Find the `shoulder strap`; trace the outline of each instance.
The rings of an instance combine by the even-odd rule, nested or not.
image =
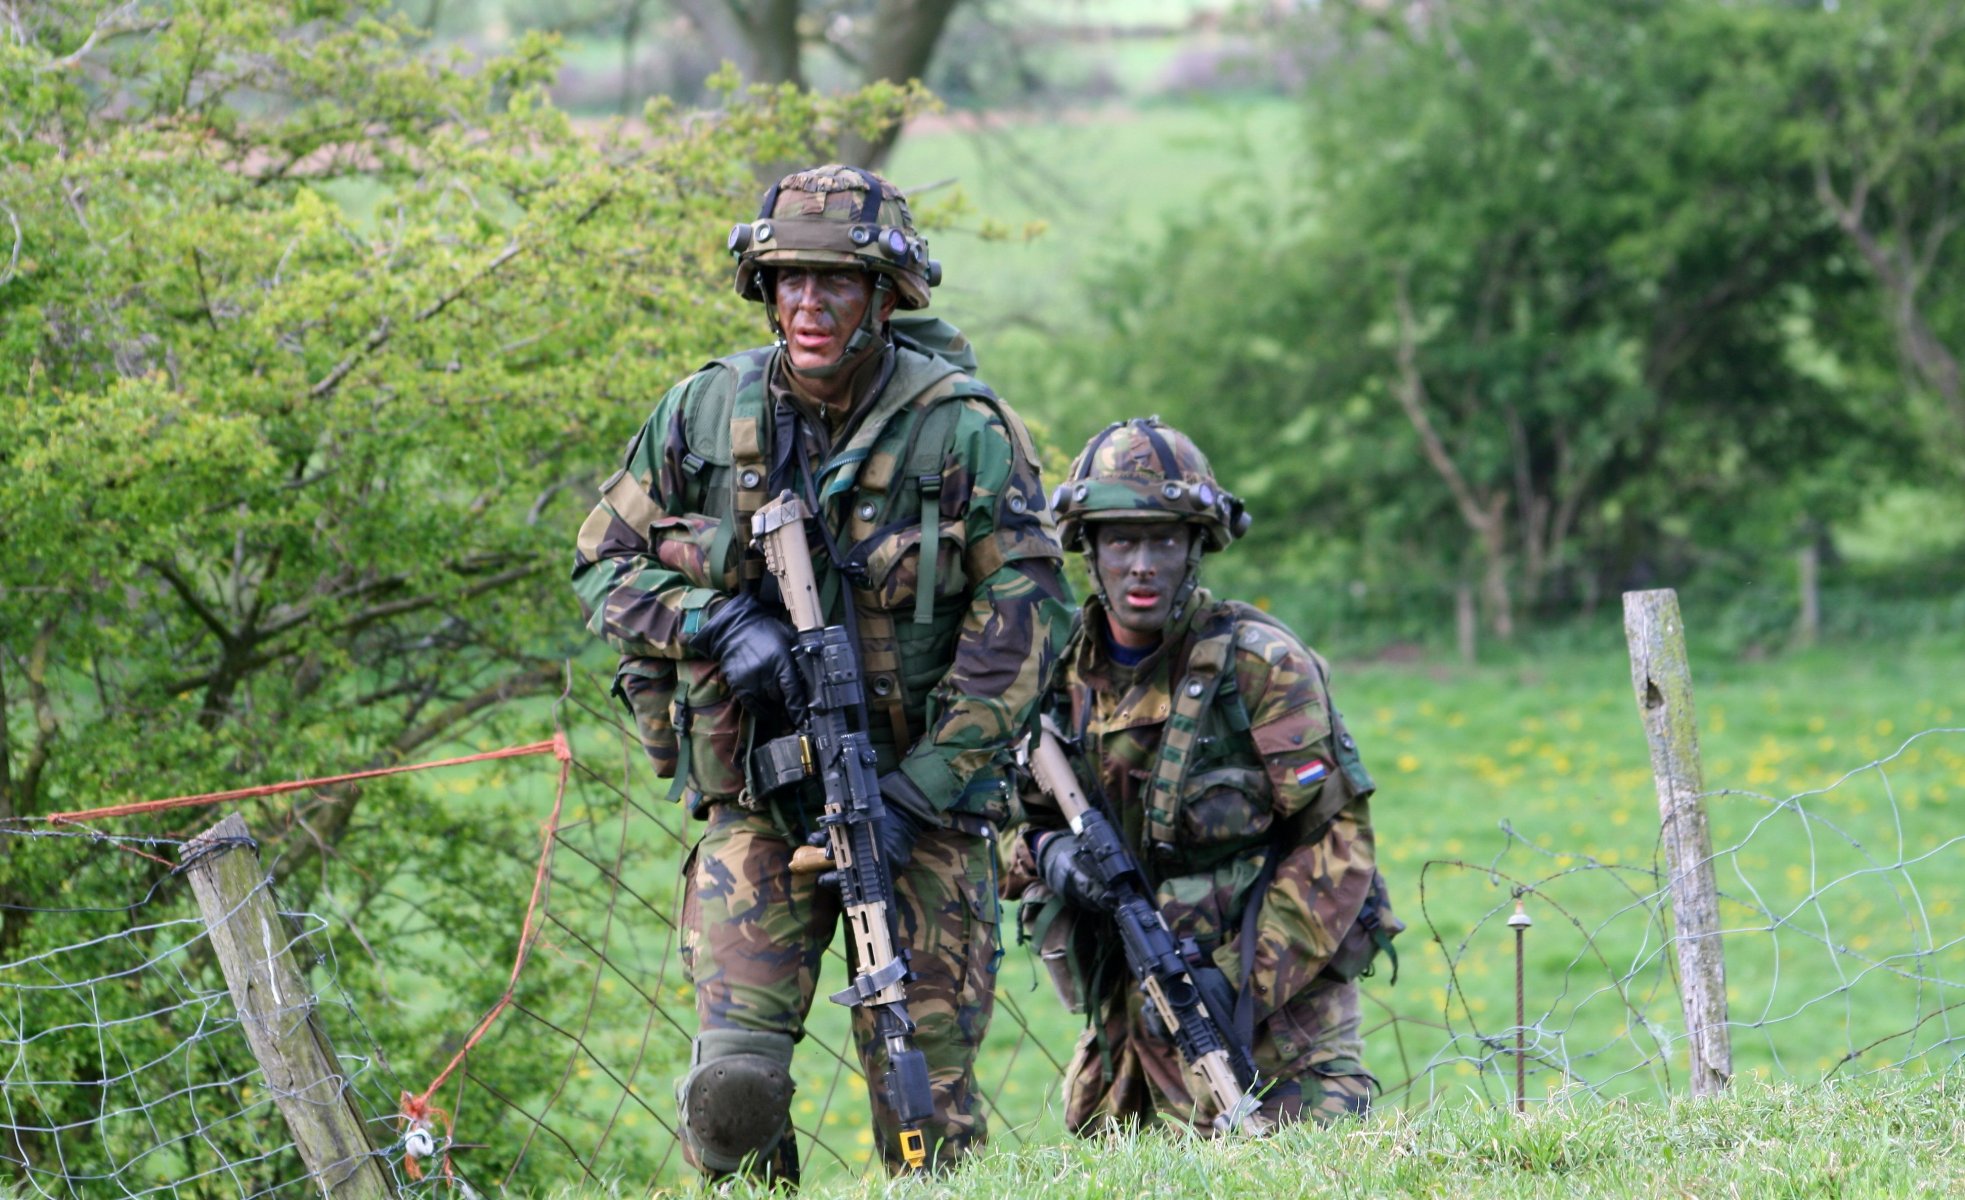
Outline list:
[[[1209,616],[1188,653],[1186,673],[1175,688],[1170,716],[1162,738],[1147,799],[1147,832],[1150,843],[1174,845],[1180,795],[1191,764],[1203,716],[1215,700],[1224,678],[1233,676],[1228,667],[1232,656],[1235,633],[1234,611],[1224,606]]]
[[[917,596],[913,619],[919,625],[933,621],[933,597],[939,553],[939,518],[940,472],[954,438],[960,407],[946,402],[957,398],[958,392],[939,385],[913,400],[907,439],[897,461],[894,479],[915,476],[921,492]],[[904,754],[912,743],[910,703],[899,654],[895,615],[863,604],[855,606],[863,657],[862,671],[885,679],[885,691],[879,678],[869,690],[869,707],[885,715],[894,738],[897,753]],[[890,485],[878,524],[885,525],[893,520],[892,505],[901,488]]]
[[[767,477],[766,440],[763,433],[769,349],[747,351],[715,364],[732,369],[738,378],[728,420],[729,444],[732,472],[732,513],[730,521],[719,523],[709,551],[709,561],[721,569],[734,538],[743,557],[741,576],[748,585],[762,578],[763,563],[760,557],[750,553],[750,518],[764,503]]]
[[[915,477],[920,499],[920,533],[917,587],[913,622],[925,626],[933,621],[933,605],[939,559],[940,499],[943,483],[942,468],[952,447],[961,410],[953,393],[925,401],[926,411],[916,419],[910,437],[913,445],[903,459],[904,469]]]

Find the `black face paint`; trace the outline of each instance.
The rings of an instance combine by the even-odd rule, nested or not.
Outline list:
[[[1194,529],[1181,522],[1103,522],[1092,530],[1093,565],[1104,597],[1114,641],[1131,649],[1155,646],[1172,615],[1173,607],[1188,573],[1188,556]]]

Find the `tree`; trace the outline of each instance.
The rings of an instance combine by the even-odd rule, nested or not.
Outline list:
[[[1217,212],[1173,234],[1163,255],[1102,292],[1127,301],[1117,321],[1128,349],[1114,388],[1191,421],[1282,530],[1319,529],[1318,551],[1373,571],[1477,588],[1490,630],[1508,638],[1521,610],[1723,548],[1751,549],[1768,525],[1792,526],[1805,502],[1825,521],[1855,502],[1867,451],[1904,445],[1876,415],[1874,380],[1847,365],[1868,355],[1866,343],[1837,343],[1834,321],[1867,284],[1841,261],[1839,235],[1817,203],[1809,171],[1781,132],[1791,79],[1739,66],[1805,16],[1776,6],[1731,8],[1668,1],[1539,0],[1433,6],[1389,20],[1380,5],[1320,33],[1334,43],[1331,64],[1308,92],[1308,157],[1292,212]],[[1224,274],[1221,263],[1263,264]]]
[[[542,38],[482,65],[422,58],[410,30],[361,0],[191,0],[166,7],[0,7],[0,418],[8,430],[0,456],[0,907],[0,963],[35,943],[30,905],[74,884],[48,840],[4,836],[52,812],[395,764],[469,737],[507,737],[513,701],[561,689],[567,658],[586,643],[561,572],[598,480],[665,386],[715,353],[761,336],[755,309],[735,297],[720,248],[730,219],[754,205],[756,162],[829,153],[840,135],[893,120],[912,100],[894,88],[823,102],[784,88],[737,94],[713,120],[652,104],[644,135],[599,146],[577,137],[543,98],[555,64]],[[337,893],[354,912],[407,876],[442,890],[464,915],[499,864],[501,821],[402,803],[408,790],[379,784],[257,810],[250,821],[296,903]],[[508,823],[533,842],[535,817]]]
[[[924,77],[950,17],[961,0],[866,0],[807,4],[797,0],[671,0],[686,15],[720,56],[734,63],[745,80],[802,87],[806,82],[805,54],[807,46],[822,46],[842,61],[861,86],[883,82],[901,86]],[[842,160],[874,167],[884,160],[900,131],[896,123],[865,133],[851,133],[840,142]]]
[[[1781,49],[1793,57],[1785,65],[1801,83],[1788,132],[1812,166],[1815,195],[1876,283],[1878,307],[1891,330],[1905,381],[1931,404],[1915,418],[1944,447],[1952,467],[1965,460],[1965,309],[1957,282],[1965,278],[1965,243],[1956,236],[1965,224],[1965,19],[1965,5],[1917,0],[1863,0],[1822,16]]]

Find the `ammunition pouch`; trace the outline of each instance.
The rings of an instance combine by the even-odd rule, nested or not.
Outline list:
[[[1100,915],[1076,908],[1041,884],[1033,884],[1025,893],[1019,907],[1019,940],[1034,945],[1055,991],[1068,1011],[1079,1015],[1091,1011],[1102,998],[1096,994],[1100,960],[1103,949],[1101,932],[1111,930],[1110,922]]]
[[[1392,910],[1387,887],[1383,875],[1374,870],[1370,888],[1358,918],[1344,936],[1323,971],[1325,976],[1347,981],[1374,974],[1376,957],[1383,951],[1391,963],[1390,983],[1396,985],[1398,970],[1398,956],[1392,940],[1407,927]]]

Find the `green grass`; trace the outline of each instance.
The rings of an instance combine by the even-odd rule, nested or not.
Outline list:
[[[1400,981],[1367,980],[1368,1063],[1393,1090],[1385,1107],[1417,1114],[1435,1106],[1506,1105],[1513,1093],[1513,940],[1505,923],[1516,884],[1530,885],[1526,1009],[1533,1034],[1527,1093],[1538,1108],[1585,1086],[1650,1106],[1684,1089],[1681,1025],[1658,904],[1638,900],[1653,891],[1657,817],[1649,762],[1618,630],[1609,624],[1571,636],[1572,650],[1510,653],[1487,665],[1339,661],[1334,688],[1381,787],[1374,804],[1382,863],[1405,921]],[[1965,954],[1943,946],[1965,900],[1954,839],[1965,832],[1965,733],[1924,737],[1887,768],[1841,777],[1895,752],[1912,733],[1965,724],[1953,668],[1963,648],[1956,638],[1895,645],[1842,646],[1758,662],[1735,661],[1694,643],[1693,668],[1711,809],[1728,963],[1735,1066],[1744,1082],[1817,1083],[1906,1061],[1911,1078],[1949,1064],[1947,1005],[1965,978]],[[1080,1024],[1057,1003],[1026,950],[1010,946],[999,977],[998,1010],[978,1066],[996,1146],[1031,1151],[1031,1163],[990,1168],[1027,1180],[1084,1158],[1061,1144],[1055,1060],[1067,1058]],[[794,1119],[806,1133],[808,1179],[824,1188],[856,1177],[869,1147],[864,1082],[824,1047],[845,1047],[845,1011],[819,1000],[798,1058]],[[1440,1150],[1487,1119],[1473,1113],[1443,1126],[1385,1124],[1342,1144],[1353,1149],[1406,1139],[1417,1158],[1382,1169],[1422,1191],[1471,1171],[1513,1177],[1512,1148]],[[673,895],[681,845],[637,814],[628,883],[658,903]],[[605,1055],[625,1055],[641,1034],[634,995],[607,995],[588,1043]],[[518,782],[536,800],[539,768],[502,763],[479,780],[444,783],[447,804]],[[1197,1149],[1149,1141],[1116,1157],[1120,1189]],[[1562,1138],[1637,1121],[1652,1108],[1596,1108],[1565,1100]],[[655,1157],[666,1138],[654,1116],[629,1108],[613,1144]],[[682,1035],[662,1027],[640,1088],[663,1114],[662,1069],[678,1061]],[[576,750],[606,773],[624,769],[618,743],[588,722],[576,726]],[[664,827],[692,835],[637,761],[631,787]],[[577,788],[569,819],[593,820],[597,847],[614,820],[608,795]],[[687,1026],[690,992],[670,963],[658,998]],[[597,1112],[619,1088],[597,1071],[579,1077]],[[1695,1170],[1748,1171],[1716,1144]],[[667,935],[651,927],[639,952],[656,969]],[[1752,1091],[1761,1112],[1809,1101]],[[1321,1158],[1334,1147],[1306,1133],[1302,1153]],[[1802,800],[1808,821],[1775,802],[1827,788]],[[818,985],[821,995],[841,984],[837,959]],[[1694,1170],[1658,1158],[1645,1171]],[[1545,1194],[1510,1182],[1499,1195]]]
[[[1058,1144],[1026,1152],[988,1151],[948,1176],[915,1188],[868,1181],[808,1187],[804,1195],[837,1199],[913,1194],[955,1200],[1041,1195],[1048,1200],[1103,1200],[1107,1197],[1256,1197],[1477,1196],[1509,1198],[1707,1196],[1804,1197],[1955,1196],[1965,1184],[1960,1085],[1956,1076],[1921,1081],[1885,1076],[1819,1089],[1748,1082],[1713,1100],[1638,1105],[1569,1094],[1520,1116],[1460,1098],[1418,1114],[1386,1113],[1329,1129],[1294,1127],[1267,1139],[1215,1142],[1161,1133]],[[558,1194],[559,1200],[585,1200],[615,1193],[573,1188]],[[729,1193],[740,1198],[771,1193],[739,1185]]]

